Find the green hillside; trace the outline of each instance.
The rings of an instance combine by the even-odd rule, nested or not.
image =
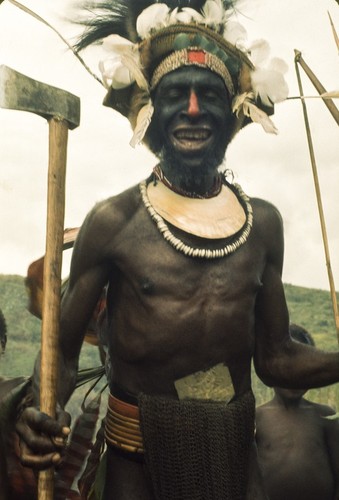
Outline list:
[[[39,348],[41,322],[36,318],[28,312],[27,307],[28,301],[23,277],[15,275],[0,275],[0,307],[5,317],[7,328],[7,344],[5,354],[0,357],[0,375],[5,376],[31,375],[32,371],[33,363]],[[81,365],[84,367],[99,365],[97,349],[86,345],[82,354]]]
[[[308,330],[313,336],[318,347],[327,350],[338,350],[338,343],[336,335],[334,317],[332,306],[331,296],[329,291],[305,288],[288,284],[285,284],[285,289],[290,315],[291,322],[299,324]]]
[[[27,310],[27,297],[23,277],[14,275],[0,275],[0,305],[6,320],[8,331],[8,340],[5,354],[0,357],[0,375],[7,376],[30,375],[32,371],[33,361],[39,348],[40,336],[40,321],[31,315]],[[291,321],[300,324],[312,333],[318,347],[327,350],[337,350],[337,342],[330,293],[324,290],[310,289],[287,284],[285,286]],[[319,390],[310,391],[312,397],[333,405],[339,404],[339,393],[337,399],[337,385]],[[83,349],[81,359],[81,367],[99,366],[99,358],[96,348],[86,345]],[[270,397],[271,390],[267,388],[253,375],[253,385],[258,403],[265,401]]]

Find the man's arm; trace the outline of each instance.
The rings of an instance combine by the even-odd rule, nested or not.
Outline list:
[[[107,238],[107,231],[102,233],[102,218],[97,215],[102,209],[95,208],[86,219],[81,229],[74,247],[68,287],[62,299],[59,346],[59,365],[57,395],[58,407],[56,420],[50,418],[38,411],[39,403],[40,361],[38,356],[35,366],[32,385],[33,391],[33,407],[24,410],[18,420],[17,429],[21,439],[22,462],[26,465],[38,468],[45,468],[61,460],[59,451],[63,449],[67,435],[69,431],[68,427],[70,419],[63,409],[75,387],[77,376],[79,356],[86,329],[101,293],[108,279],[108,259],[105,252],[106,245],[102,235]]]
[[[87,327],[90,321],[103,289],[108,280],[108,260],[105,255],[105,242],[101,233],[100,208],[96,206],[87,217],[80,230],[74,246],[68,284],[62,298],[60,320],[59,349],[58,394],[57,401],[63,409],[75,387],[77,376],[79,357]],[[34,375],[34,401],[37,406],[39,402],[39,388],[40,370],[36,369]],[[39,369],[39,359],[36,363]]]
[[[275,386],[307,389],[308,388],[325,386],[339,381],[339,353],[327,353],[310,346],[292,341],[289,334],[289,318],[283,285],[281,277],[283,257],[283,230],[280,216],[276,210],[268,207],[266,214],[262,214],[262,238],[267,248],[267,261],[262,277],[262,286],[258,294],[256,304],[256,322],[254,363],[258,375],[266,385]]]

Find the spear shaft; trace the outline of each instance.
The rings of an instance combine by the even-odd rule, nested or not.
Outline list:
[[[320,95],[327,93],[326,89],[324,87],[306,63],[302,57],[301,52],[295,49],[295,62],[299,63]],[[323,99],[324,104],[326,105],[336,122],[339,126],[339,110],[335,105],[332,99]]]
[[[334,317],[338,343],[339,345],[339,313],[335,287],[334,282],[330,259],[330,255],[325,220],[322,202],[320,187],[312,139],[307,110],[305,99],[301,99],[303,111],[309,149],[313,175],[320,220],[325,253],[326,263],[330,288]],[[298,64],[300,61],[299,54],[296,50],[295,65],[299,88],[300,96],[304,97],[303,89]]]
[[[332,31],[337,48],[339,54],[339,38],[336,31],[334,24],[331,17],[330,13],[328,11],[328,14],[331,26]]]

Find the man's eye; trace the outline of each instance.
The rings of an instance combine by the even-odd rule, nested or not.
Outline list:
[[[204,92],[203,97],[211,101],[215,101],[215,100],[219,99],[219,95],[216,92],[208,90]]]
[[[182,89],[174,88],[173,89],[169,89],[165,94],[164,96],[165,98],[173,100],[177,99],[181,97],[183,93],[181,90]]]

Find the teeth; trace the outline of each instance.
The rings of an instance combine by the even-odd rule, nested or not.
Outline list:
[[[210,132],[206,130],[181,130],[177,132],[176,132],[175,136],[179,139],[184,140],[205,140],[209,138],[210,134]]]

